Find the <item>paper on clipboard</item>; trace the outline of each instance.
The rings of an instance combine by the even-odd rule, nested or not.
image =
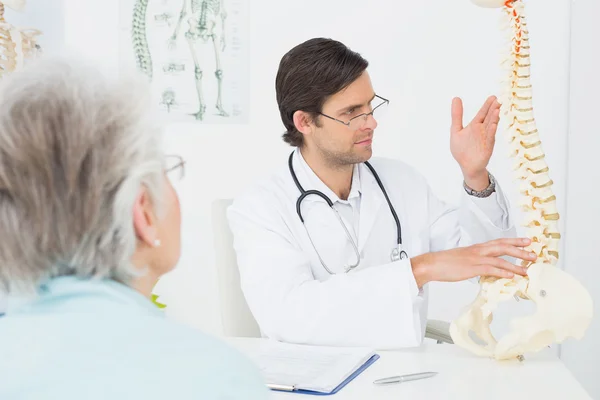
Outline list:
[[[325,393],[330,393],[372,358],[375,354],[373,350],[368,348],[356,348],[334,347],[299,345],[283,343],[272,341],[265,341],[252,352],[248,354],[257,365],[262,374],[265,381],[270,388],[276,390],[304,390]]]

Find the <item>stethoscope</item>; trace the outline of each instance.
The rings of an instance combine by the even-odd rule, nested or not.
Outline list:
[[[301,210],[301,203],[308,195],[316,195],[324,199],[329,206],[334,212],[339,222],[342,226],[347,236],[353,247],[357,260],[355,264],[350,265],[345,268],[345,272],[352,270],[360,265],[360,254],[357,243],[352,238],[338,211],[333,206],[333,202],[324,194],[317,190],[310,190],[306,191],[300,184],[294,171],[292,163],[294,152],[291,152],[288,162],[290,173],[295,183],[301,194],[297,200],[296,205],[296,210],[299,217],[304,226],[310,241],[324,269],[330,274],[334,274],[327,266],[321,257],[305,225]],[[397,230],[397,247],[392,249],[390,257],[392,262],[408,258],[407,253],[403,250],[402,243],[402,238],[400,221],[383,185],[378,175],[370,163],[367,160],[364,164],[368,167],[375,178],[386,200],[392,214],[394,218]]]

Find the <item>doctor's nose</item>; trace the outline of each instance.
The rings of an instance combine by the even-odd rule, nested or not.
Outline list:
[[[373,114],[369,114],[366,118],[365,122],[362,129],[365,130],[375,130],[378,124]]]

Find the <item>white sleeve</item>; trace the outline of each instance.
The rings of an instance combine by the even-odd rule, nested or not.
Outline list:
[[[249,307],[265,335],[274,339],[292,343],[345,346],[367,346],[380,349],[415,346],[420,344],[422,340],[420,316],[423,300],[415,281],[410,260],[406,260],[336,275],[323,282],[316,280],[312,274],[309,260],[302,250],[293,242],[283,220],[276,209],[265,203],[264,198],[233,204],[228,211],[240,273],[241,284]]]
[[[500,238],[516,237],[516,231],[510,210],[509,202],[499,184],[497,182],[495,192],[486,198],[477,198],[462,191],[461,202],[457,208],[437,198],[429,189],[428,200],[430,220],[431,244],[431,251],[438,251],[485,242]]]

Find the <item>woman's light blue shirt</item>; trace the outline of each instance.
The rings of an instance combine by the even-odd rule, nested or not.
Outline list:
[[[163,312],[142,295],[126,286],[111,280],[83,280],[72,277],[60,277],[43,286],[35,300],[9,308],[7,314],[0,318],[0,400],[30,399],[77,400],[162,399],[267,399],[268,392],[255,366],[235,350],[214,338],[166,319]]]

